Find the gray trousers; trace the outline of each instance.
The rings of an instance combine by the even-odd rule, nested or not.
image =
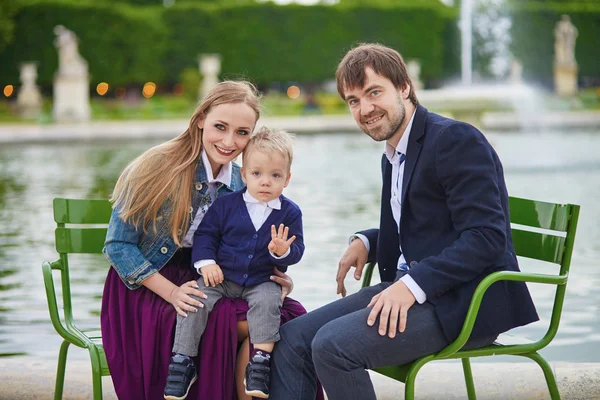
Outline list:
[[[405,364],[425,355],[438,352],[449,344],[444,335],[433,305],[427,302],[423,304],[416,303],[408,310],[406,330],[402,333],[397,333],[394,339],[378,334],[379,318],[374,326],[368,326],[366,322],[371,310],[367,305],[373,297],[391,285],[391,283],[382,283],[362,289],[354,294],[338,300],[288,322],[281,327],[281,341],[275,346],[271,366],[270,400],[303,400],[316,398],[318,377],[330,400],[376,400],[375,392],[367,370],[379,367]],[[491,344],[497,335],[469,341],[464,348],[474,348]],[[405,272],[399,272],[397,278],[403,276]]]
[[[177,316],[177,321],[174,344],[172,352],[193,357],[197,355],[201,337],[205,330],[209,314],[218,300],[225,297],[242,299],[248,301],[249,309],[247,316],[251,344],[274,343],[280,340],[279,332],[282,302],[281,297],[281,286],[274,282],[267,282],[251,287],[243,287],[226,280],[214,287],[206,286],[202,277],[197,282],[200,290],[207,295],[207,299],[202,299],[192,296],[203,303],[205,307],[199,307],[197,312],[187,312],[188,317]]]

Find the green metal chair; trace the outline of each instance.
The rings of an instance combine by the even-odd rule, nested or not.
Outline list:
[[[526,357],[533,360],[542,368],[549,390],[551,398],[556,400],[561,398],[550,364],[537,352],[552,341],[558,330],[566,289],[580,207],[572,204],[556,204],[510,197],[510,214],[513,242],[518,256],[539,260],[560,265],[559,274],[543,274],[505,271],[492,273],[479,284],[474,294],[461,332],[456,340],[438,353],[422,357],[409,364],[374,369],[379,373],[405,383],[405,400],[414,400],[415,381],[417,373],[429,361],[461,358],[469,400],[475,400],[476,396],[470,361],[470,357],[481,357],[499,355],[512,355]],[[501,280],[508,280],[557,285],[549,328],[541,339],[535,342],[524,340],[519,344],[502,344],[502,336],[491,346],[470,350],[461,350],[470,336],[484,293],[490,285]],[[370,263],[365,269],[362,287],[369,287],[375,263]]]
[[[111,213],[111,204],[105,200],[80,200],[56,198],[53,202],[54,219],[57,224],[55,232],[55,246],[60,258],[52,262],[44,262],[42,266],[45,287],[51,321],[55,329],[64,340],[60,348],[54,397],[57,400],[62,398],[67,355],[68,348],[70,344],[89,350],[92,367],[93,395],[94,400],[102,399],[102,376],[110,376],[99,330],[92,332],[85,332],[76,327],[73,318],[69,271],[68,255],[77,253],[82,254],[90,254],[101,253],[105,239],[107,228],[98,226],[108,224]],[[61,320],[52,270],[60,271],[63,309],[63,317]],[[67,224],[76,226],[67,228]]]

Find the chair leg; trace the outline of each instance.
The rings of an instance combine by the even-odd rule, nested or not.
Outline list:
[[[462,358],[461,360],[462,362],[465,380],[468,396],[468,400],[476,400],[476,395],[473,378],[471,366],[469,358]]]
[[[70,342],[64,340],[60,347],[59,354],[56,380],[55,387],[54,400],[60,400],[62,399],[66,366],[67,355]]]
[[[99,355],[97,350],[94,346],[89,348],[92,368],[93,394],[93,400],[102,400],[103,396],[102,387],[102,376],[101,365]]]
[[[555,377],[551,368],[547,361],[538,353],[534,352],[535,353],[522,354],[518,354],[531,359],[537,363],[542,369],[545,377],[550,394],[552,400],[560,400],[560,395],[555,378]]]
[[[420,369],[428,362],[434,357],[431,356],[426,356],[417,360],[413,363],[406,376],[405,381],[405,400],[414,400],[415,382],[416,377]]]

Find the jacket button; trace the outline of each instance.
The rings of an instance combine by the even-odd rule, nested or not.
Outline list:
[[[247,256],[249,257],[247,258],[252,259],[253,257],[253,255],[251,254]]]
[[[202,189],[203,185],[199,182],[198,181],[195,185],[196,190],[200,191]]]
[[[189,213],[193,213],[193,208],[194,207],[190,206]]]
[[[254,234],[253,237],[255,239],[259,236],[256,234]]]
[[[413,268],[416,266],[417,266],[418,262],[416,261],[411,261],[410,263],[410,267]]]
[[[131,285],[135,284],[135,281],[131,279],[130,278],[127,282],[130,284],[133,284]]]
[[[244,273],[243,278],[248,278],[248,276],[249,275],[245,274]]]
[[[168,248],[164,246],[160,249],[160,250],[162,254],[166,254],[168,252]]]

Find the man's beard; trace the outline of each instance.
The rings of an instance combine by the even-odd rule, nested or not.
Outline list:
[[[405,120],[406,112],[401,96],[397,95],[398,105],[397,109],[398,113],[395,117],[386,112],[382,117],[388,118],[389,122],[389,129],[383,134],[378,134],[380,131],[385,129],[385,126],[377,127],[375,131],[369,129],[365,122],[362,124],[362,128],[363,132],[370,136],[370,137],[376,141],[386,141],[390,139],[394,136]]]

